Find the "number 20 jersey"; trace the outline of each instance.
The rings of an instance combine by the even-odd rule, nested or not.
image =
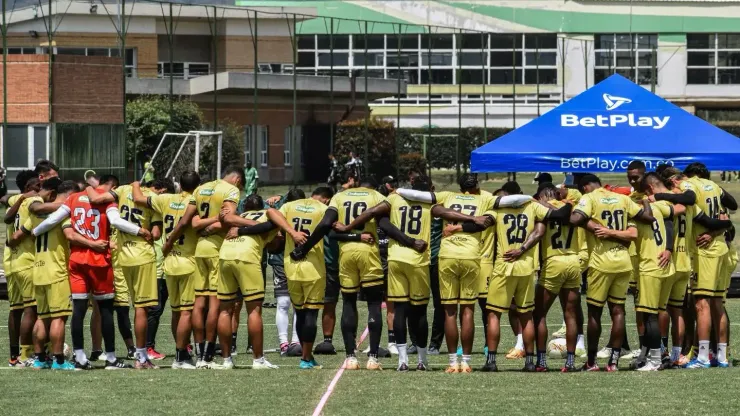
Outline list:
[[[110,208],[116,208],[118,204],[112,203],[108,204],[94,205],[90,204],[87,193],[83,191],[69,196],[63,205],[69,209],[72,227],[77,232],[90,240],[99,241],[110,241],[110,227],[106,212]],[[70,262],[91,266],[100,267],[111,267],[111,255],[109,249],[102,253],[97,252],[87,248],[74,245],[70,245]]]

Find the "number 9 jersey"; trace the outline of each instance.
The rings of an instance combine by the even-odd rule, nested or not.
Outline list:
[[[106,213],[107,209],[118,207],[115,203],[95,205],[90,204],[87,193],[84,191],[69,196],[63,205],[69,210],[73,229],[83,236],[91,240],[98,241],[110,241],[110,225]],[[111,259],[110,248],[103,253],[97,252],[91,249],[75,245],[70,245],[70,262],[95,267],[111,267]]]

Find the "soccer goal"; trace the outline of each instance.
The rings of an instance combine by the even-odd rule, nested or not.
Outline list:
[[[190,131],[186,133],[170,132],[164,133],[152,157],[151,164],[155,171],[161,172],[167,167],[165,177],[177,180],[182,172],[192,169],[200,173],[201,161],[211,169],[205,174],[214,175],[218,179],[221,175],[223,131]],[[215,164],[215,171],[212,170]]]

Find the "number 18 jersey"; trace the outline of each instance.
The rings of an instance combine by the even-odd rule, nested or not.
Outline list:
[[[110,208],[118,207],[115,203],[94,205],[90,204],[86,191],[84,191],[69,196],[63,205],[70,211],[71,222],[74,230],[88,239],[96,241],[110,241],[110,227],[106,212]],[[109,249],[104,253],[100,253],[93,250],[75,245],[71,245],[70,250],[70,262],[97,267],[111,267],[111,255]]]
[[[389,196],[387,200],[391,207],[390,215],[389,215],[391,223],[408,236],[415,239],[419,239],[429,243],[431,232],[431,211],[432,205],[424,203],[414,202],[409,202],[399,195],[394,193]],[[428,266],[430,262],[430,252],[429,247],[422,254],[413,249],[403,246],[393,239],[390,239],[388,251],[388,259],[416,266]]]

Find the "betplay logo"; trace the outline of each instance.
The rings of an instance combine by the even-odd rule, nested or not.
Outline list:
[[[656,117],[658,116],[638,116],[633,113],[625,114],[596,115],[595,117],[580,117],[575,114],[561,114],[561,127],[574,127],[578,126],[585,127],[616,127],[617,125],[626,123],[631,127],[650,127],[654,129],[661,129],[670,121],[670,116]],[[631,99],[616,96],[604,93],[602,97],[606,105],[606,110],[611,111],[615,110],[623,105],[632,103]]]

